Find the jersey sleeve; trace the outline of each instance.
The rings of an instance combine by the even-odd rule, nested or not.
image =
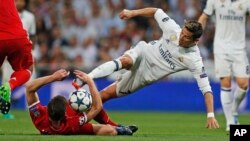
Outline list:
[[[192,73],[198,84],[199,88],[203,95],[207,92],[212,92],[212,91],[208,78],[207,74],[206,74],[204,66],[202,61],[201,58],[200,59],[196,59],[193,63],[189,63],[191,64],[189,65],[193,67],[189,67],[190,72]]]
[[[161,9],[157,9],[157,11],[155,13],[154,17],[159,25],[163,32],[163,35],[166,31],[167,32],[170,30],[180,29],[180,26],[172,19]]]
[[[215,1],[213,0],[207,0],[205,8],[203,11],[204,13],[210,16],[214,13],[215,7]]]
[[[29,110],[32,121],[36,128],[40,131],[41,131],[44,126],[43,122],[47,121],[46,120],[46,107],[42,106],[40,102],[38,100],[37,102],[29,106]]]

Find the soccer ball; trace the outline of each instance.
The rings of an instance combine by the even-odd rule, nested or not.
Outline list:
[[[74,91],[70,94],[69,101],[70,105],[75,111],[80,112],[85,112],[91,108],[92,104],[92,98],[90,93],[84,89],[79,89]]]

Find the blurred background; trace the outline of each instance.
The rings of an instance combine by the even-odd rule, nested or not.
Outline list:
[[[197,19],[201,13],[206,0],[122,0],[29,0],[26,7],[31,12],[35,15],[36,23],[36,39],[34,53],[37,77],[49,74],[60,68],[64,68],[73,69],[77,68],[88,72],[101,63],[117,58],[133,45],[135,45],[138,41],[143,40],[147,41],[156,40],[161,37],[162,32],[153,18],[149,18],[137,17],[127,21],[123,21],[119,19],[119,13],[124,9],[136,9],[150,6],[162,8],[167,14],[175,20],[178,24],[183,25],[184,20]],[[204,61],[208,66],[209,75],[213,73],[213,57],[212,53],[213,49],[213,43],[214,27],[213,20],[210,20],[202,39],[200,40],[199,44]],[[187,76],[178,74],[185,78]]]
[[[185,20],[196,19],[200,16],[207,0],[25,0],[26,4],[25,8],[29,11],[34,14],[36,25],[36,40],[34,44],[35,71],[36,77],[47,75],[61,68],[65,68],[69,70],[79,69],[88,72],[98,65],[107,61],[115,59],[121,55],[132,46],[141,40],[147,41],[156,40],[161,37],[162,32],[153,18],[136,17],[130,20],[125,21],[119,20],[119,13],[124,9],[135,9],[147,7],[156,7],[161,8],[173,19],[182,26]],[[167,78],[136,93],[140,93],[123,99],[126,111],[127,102],[130,101],[130,106],[132,110],[137,109],[141,110],[146,109],[157,110],[184,110],[201,111],[205,109],[203,97],[199,91],[196,83],[189,72],[183,71]],[[213,54],[213,40],[215,28],[214,23],[214,16],[209,21],[202,37],[199,42],[199,45],[205,66],[215,93],[215,103],[217,110],[220,110],[219,93],[219,86],[218,81],[215,77],[214,73]],[[57,92],[68,88],[71,82],[65,82],[65,84],[56,84],[52,86],[46,86],[44,92],[52,95],[62,93],[68,94],[68,92]],[[106,79],[98,80],[97,83],[100,89],[110,84],[115,77],[110,77],[109,81]],[[247,23],[247,46],[250,46],[250,17]],[[154,101],[158,101],[158,106],[146,105],[156,97],[160,97]],[[119,105],[120,101],[114,100],[116,104],[111,104],[111,108],[116,109]],[[19,107],[23,108],[26,102],[20,102]],[[243,109],[250,109],[246,101]],[[24,100],[24,91],[16,93],[23,93],[21,98]],[[248,54],[250,54],[250,47],[248,47]],[[172,108],[178,104],[179,108]],[[45,102],[49,99],[44,96]],[[165,96],[167,99],[160,99]]]

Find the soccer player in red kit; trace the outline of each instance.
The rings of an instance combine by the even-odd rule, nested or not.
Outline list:
[[[0,56],[0,66],[1,66],[6,56],[14,71],[11,76],[10,80],[2,85],[0,88],[0,109],[3,114],[7,114],[10,109],[10,100],[11,92],[17,87],[23,84],[28,81],[31,75],[30,69],[32,69],[33,59],[31,52],[32,48],[32,42],[29,40],[28,35],[22,24],[15,6],[14,0],[0,0]]]
[[[86,83],[89,87],[93,102],[90,110],[84,113],[75,112],[69,105],[66,99],[62,96],[57,96],[50,100],[47,106],[42,106],[39,100],[37,93],[40,87],[49,83],[62,80],[70,74],[67,71],[63,69],[57,71],[51,75],[39,78],[27,83],[26,88],[27,97],[27,102],[29,106],[30,115],[33,123],[38,130],[39,130],[41,134],[55,134],[72,135],[76,134],[99,135],[132,135],[134,131],[135,127],[133,126],[121,126],[119,127],[106,124],[95,124],[87,123],[99,113],[102,108],[102,102],[98,91],[95,85],[93,80],[86,74],[77,70],[73,72],[77,78]]]

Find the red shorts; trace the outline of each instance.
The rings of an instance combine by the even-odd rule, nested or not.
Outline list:
[[[29,69],[32,64],[33,64],[32,49],[32,42],[27,38],[23,38],[19,39],[3,40],[0,40],[0,66],[2,66],[2,64],[6,56],[13,70],[16,71],[22,70],[25,69]]]

